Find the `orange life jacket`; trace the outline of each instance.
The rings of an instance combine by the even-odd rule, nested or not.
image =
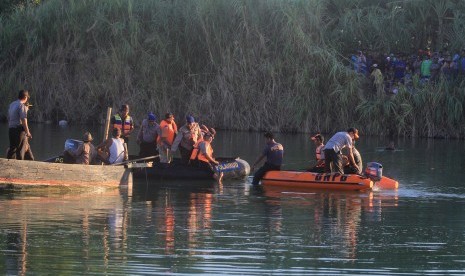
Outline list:
[[[316,160],[319,161],[322,159],[321,153],[324,147],[324,144],[321,145],[316,148]],[[325,167],[325,163],[324,162],[319,165],[316,166],[318,167]]]
[[[170,124],[166,120],[162,120],[160,124],[161,134],[161,136],[158,136],[157,141],[158,144],[161,144],[161,137],[165,137],[170,146],[172,144],[175,138],[177,131],[177,126],[173,120]]]
[[[132,128],[132,119],[128,114],[123,121],[120,115],[119,114],[115,114],[117,115],[114,115],[114,121],[113,128],[116,128],[121,129],[123,135],[128,135]]]
[[[321,151],[323,150],[324,146],[325,145],[321,145],[317,147],[316,150],[316,159],[317,161],[321,159],[322,159],[321,156]]]
[[[203,154],[200,150],[200,144],[205,142],[207,154],[211,157],[212,157],[213,151],[213,149],[208,141],[200,140],[195,144],[191,155],[190,160],[197,160],[202,161],[208,163],[210,162],[207,158],[205,154]]]

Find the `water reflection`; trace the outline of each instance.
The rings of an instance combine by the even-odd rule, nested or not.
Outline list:
[[[30,192],[24,194],[11,194],[0,198],[0,212],[1,230],[6,232],[6,250],[2,250],[5,254],[5,265],[8,275],[23,275],[30,274],[28,269],[31,265],[28,256],[41,256],[38,260],[45,258],[40,266],[47,269],[47,265],[70,266],[77,260],[83,260],[85,265],[85,260],[96,261],[95,252],[103,252],[102,257],[105,267],[108,267],[110,253],[121,252],[120,256],[126,256],[128,222],[127,224],[129,198],[121,194],[119,190],[103,192],[73,195],[67,194],[48,194],[43,191],[38,192],[39,197]],[[39,270],[35,269],[32,273],[36,274]],[[54,265],[49,262],[55,260]],[[33,263],[37,262],[37,258]]]
[[[295,221],[309,222],[308,227],[305,231],[312,234],[312,241],[315,246],[324,246],[329,240],[336,245],[332,254],[335,257],[353,260],[357,259],[357,248],[359,232],[362,219],[368,219],[372,221],[381,221],[381,213],[383,208],[394,207],[398,206],[398,197],[396,192],[386,194],[372,191],[364,193],[338,192],[330,192],[314,191],[302,189],[283,189],[279,187],[260,187],[256,188],[255,194],[262,193],[266,198],[268,225],[271,235],[280,235],[283,228],[287,228],[286,221],[292,220],[292,216],[296,216]],[[289,209],[293,211],[290,215],[288,212]],[[300,215],[304,212],[304,216]]]
[[[284,190],[277,188],[253,189],[244,181],[226,181],[221,185],[210,182],[147,181],[134,184],[133,194],[117,191],[72,195],[40,193],[0,194],[0,273],[16,275],[55,274],[127,274],[131,275],[166,274],[272,274],[276,275],[305,274],[358,274],[381,275],[403,274],[416,275],[433,274],[464,275],[464,223],[465,187],[463,183],[464,160],[462,154],[465,148],[463,141],[400,140],[398,146],[404,151],[392,152],[380,152],[375,149],[381,145],[377,138],[364,137],[360,147],[365,161],[378,161],[384,165],[384,174],[400,181],[399,191],[347,192],[332,192],[317,190]],[[239,154],[245,160],[254,160],[263,142],[260,134],[219,132],[216,142],[220,156]],[[313,152],[307,138],[295,134],[282,135],[280,140],[287,145],[286,162],[289,169],[300,169],[307,156],[303,152]],[[37,152],[45,157],[63,148],[62,142],[44,143],[43,152]],[[69,130],[57,130],[55,134],[63,141],[69,136]],[[44,139],[50,140],[51,133],[43,132]],[[38,146],[40,137],[39,133],[34,139]]]

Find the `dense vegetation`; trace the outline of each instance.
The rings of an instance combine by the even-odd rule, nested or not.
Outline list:
[[[377,98],[366,87],[364,78],[349,69],[346,57],[350,52],[363,48],[385,52],[396,51],[414,51],[424,47],[460,49],[465,45],[465,0],[412,0],[408,1],[372,0],[252,0],[46,0],[38,6],[19,9],[0,18],[0,90],[5,99],[15,99],[18,89],[27,88],[32,91],[35,108],[31,115],[37,121],[64,119],[79,123],[101,121],[107,106],[117,107],[122,103],[130,103],[134,117],[141,119],[149,111],[162,114],[169,110],[181,117],[189,113],[218,128],[291,131],[314,131],[331,132],[353,126],[359,127],[364,134],[385,134],[390,126],[397,134],[419,136],[463,137],[465,133],[464,103],[465,83],[451,85],[442,82],[417,88],[414,94],[402,90],[396,96]],[[4,117],[9,100],[1,103],[1,113]]]

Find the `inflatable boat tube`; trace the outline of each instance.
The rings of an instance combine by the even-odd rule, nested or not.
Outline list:
[[[399,184],[396,180],[383,176],[380,181],[375,182],[374,187],[375,187],[386,190],[393,190],[398,189]]]
[[[180,159],[175,158],[171,164],[164,164],[154,161],[152,167],[144,168],[136,168],[132,169],[133,175],[134,178],[163,179],[175,179],[190,180],[213,179],[213,173],[211,170],[191,165],[183,164]],[[223,180],[232,179],[241,179],[246,177],[250,172],[250,166],[246,161],[239,158],[216,158],[220,163],[213,168],[218,172],[223,172]]]
[[[262,179],[262,185],[268,186],[275,186],[299,188],[324,189],[332,190],[357,191],[361,191],[371,189],[373,186],[373,181],[366,177],[358,175],[346,175],[317,173],[302,171],[268,171]]]

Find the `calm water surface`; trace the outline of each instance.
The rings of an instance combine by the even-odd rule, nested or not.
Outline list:
[[[145,181],[136,182],[132,191],[91,191],[78,194],[45,190],[20,193],[0,193],[0,274],[17,275],[109,274],[130,275],[165,274],[176,275],[198,274],[275,275],[356,275],[465,275],[465,162],[462,155],[465,151],[464,141],[408,139],[398,141],[400,151],[392,152],[377,151],[386,143],[383,138],[362,136],[358,144],[365,163],[375,160],[383,164],[385,175],[400,181],[399,191],[337,192],[251,188],[247,181],[225,181],[222,185],[211,182]],[[223,156],[238,156],[252,163],[262,148],[263,140],[260,134],[241,132],[220,132],[214,142],[215,154]],[[36,159],[44,159],[63,150],[65,138],[79,138],[84,129],[80,127],[59,128],[48,125],[32,125],[33,139],[31,143]],[[304,169],[313,157],[314,148],[307,135],[299,134],[278,135],[277,140],[285,145],[285,169]],[[0,125],[4,131],[0,132],[0,149],[8,146],[7,125]],[[98,142],[101,128],[90,128]],[[134,153],[138,150],[133,138],[129,147]]]

